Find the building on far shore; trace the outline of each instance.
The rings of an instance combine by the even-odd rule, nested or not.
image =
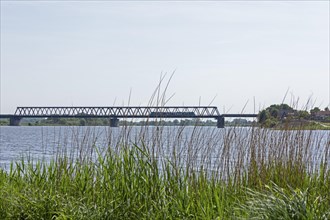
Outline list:
[[[297,111],[293,109],[280,109],[279,112],[278,117],[279,119],[283,119],[291,116],[292,117],[297,115]]]
[[[326,119],[330,118],[330,110],[326,110],[322,111],[312,112],[311,117],[314,120],[328,120]]]

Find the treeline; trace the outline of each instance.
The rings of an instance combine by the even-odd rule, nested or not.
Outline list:
[[[38,126],[51,126],[55,125],[62,126],[110,126],[110,120],[102,118],[48,118],[42,120],[36,121],[32,123],[30,121],[27,125],[25,122],[25,125]],[[204,121],[193,119],[189,119],[179,120],[176,119],[172,120],[143,120],[139,121],[127,120],[119,120],[119,126],[143,126],[147,125],[152,126],[156,126],[160,125],[165,126],[196,126],[194,125],[203,126],[216,126],[217,122],[210,120]]]
[[[110,126],[110,120],[102,118],[48,118],[46,119],[22,119],[20,125],[25,126]],[[214,120],[209,120],[203,121],[199,119],[185,119],[177,120],[179,119],[169,120],[161,120],[143,120],[139,121],[125,120],[119,120],[119,126],[147,126],[145,125],[154,126],[216,126],[218,121]],[[225,126],[251,126],[257,123],[254,121],[249,121],[245,119],[238,118],[230,121],[225,121]],[[0,126],[8,126],[10,121],[6,119],[4,120],[0,120]]]
[[[285,123],[315,121],[330,122],[330,112],[328,106],[323,110],[317,107],[314,108],[309,111],[305,110],[298,110],[293,108],[286,104],[274,104],[259,112],[258,121],[259,124],[264,127],[274,127],[281,124]]]

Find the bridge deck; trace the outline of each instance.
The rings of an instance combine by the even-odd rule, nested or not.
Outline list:
[[[0,118],[7,119],[11,118],[15,115],[9,114],[0,114]]]
[[[230,117],[228,118],[232,117],[236,117],[240,118],[245,117],[256,117],[259,115],[257,114],[223,114],[220,116],[225,117]]]
[[[136,106],[132,106],[128,107],[118,106],[120,107],[17,107],[14,115],[6,114],[0,115],[0,118],[14,118],[12,117],[21,118],[25,117],[28,118],[34,118],[58,117],[69,118],[97,118],[95,117],[104,118],[214,118],[216,119],[220,117],[257,117],[257,114],[220,114],[217,107],[211,106],[185,106],[179,107],[175,106],[157,107]]]

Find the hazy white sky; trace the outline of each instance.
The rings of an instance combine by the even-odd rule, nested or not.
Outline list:
[[[299,108],[304,106],[310,96],[316,105],[323,108],[329,105],[329,1],[201,1],[172,1],[168,2],[152,1],[108,1],[1,1],[1,113],[14,113],[16,106],[98,106],[127,105],[131,89],[130,105],[146,105],[158,83],[161,73],[174,74],[167,92],[168,97],[175,93],[174,97],[169,101],[168,105],[208,105],[216,95],[212,104],[229,113],[239,113],[247,102],[245,112],[249,113],[274,103],[281,103],[288,89],[286,102],[290,103],[292,99],[298,101]]]

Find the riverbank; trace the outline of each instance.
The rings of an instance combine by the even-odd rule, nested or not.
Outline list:
[[[240,128],[217,129],[198,127],[180,128],[173,130],[162,127],[154,128],[146,127],[136,131],[128,127],[120,130],[118,139],[109,138],[108,145],[100,145],[92,140],[90,146],[78,141],[69,144],[78,151],[71,151],[66,145],[49,161],[35,160],[30,156],[14,163],[5,171],[0,169],[0,219],[121,219],[257,219],[293,219],[298,216],[302,219],[330,219],[330,179],[329,158],[330,152],[327,133],[321,135],[312,131],[282,131],[254,128],[238,129]],[[92,133],[76,135],[83,137],[83,141],[92,137]],[[319,156],[315,156],[318,151],[322,152]]]
[[[301,121],[296,121],[284,122],[279,124],[274,127],[275,129],[284,130],[330,130],[330,123],[326,122],[313,121],[309,120],[305,120]]]
[[[237,218],[278,219],[282,218],[293,219],[297,216],[301,219],[330,219],[330,209],[329,186],[330,182],[329,173],[308,174],[299,172],[294,168],[275,166],[264,171],[252,170],[243,175],[241,180],[237,180],[234,175],[226,181],[219,181],[208,176],[209,173],[188,174],[181,170],[173,167],[170,163],[164,164],[164,170],[160,170],[154,162],[142,151],[136,149],[125,152],[118,158],[110,156],[99,160],[99,164],[74,164],[64,159],[48,164],[38,163],[34,167],[30,164],[16,164],[9,174],[0,171],[0,219],[7,219],[150,219],[233,219]]]

